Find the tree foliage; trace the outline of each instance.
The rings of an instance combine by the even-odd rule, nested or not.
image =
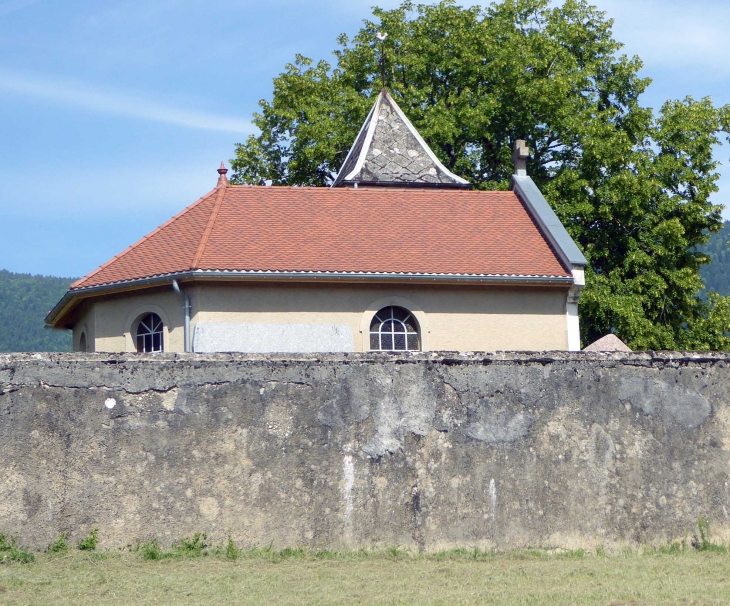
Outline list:
[[[0,352],[47,351],[70,351],[72,346],[70,331],[44,330],[44,320],[47,313],[58,302],[74,279],[15,273],[0,269]]]
[[[384,31],[386,86],[446,166],[481,189],[507,189],[512,175],[511,151],[515,140],[524,137],[532,151],[528,170],[590,262],[580,310],[584,343],[613,331],[635,349],[730,349],[730,302],[714,294],[702,300],[699,267],[710,259],[699,249],[721,226],[720,207],[711,202],[718,176],[711,149],[728,130],[730,107],[715,108],[710,99],[669,101],[655,113],[638,102],[650,81],[640,76],[641,60],[620,54],[621,44],[612,37],[612,21],[584,0],[566,0],[557,7],[548,0],[504,0],[489,7],[462,8],[447,0],[432,6],[405,2],[396,10],[373,9],[373,16],[353,38],[340,35],[335,65],[298,56],[275,80],[272,100],[262,100],[255,122],[261,133],[236,146],[233,182],[325,186],[331,184],[382,84],[376,31]]]

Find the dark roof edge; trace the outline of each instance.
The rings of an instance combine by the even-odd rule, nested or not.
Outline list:
[[[521,176],[513,175],[512,179],[511,188],[520,198],[528,208],[543,232],[564,263],[570,268],[574,266],[584,266],[588,264],[586,259],[534,182],[529,176]]]
[[[313,272],[235,271],[193,270],[172,273],[87,287],[68,291],[47,315],[45,321],[45,327],[54,328],[55,321],[62,315],[71,311],[70,306],[80,296],[92,296],[122,290],[126,287],[139,288],[171,284],[173,280],[210,279],[223,278],[227,280],[235,279],[250,280],[272,279],[285,280],[302,280],[321,279],[356,282],[361,281],[434,283],[473,283],[503,285],[519,284],[528,285],[571,286],[574,281],[573,277],[561,276],[486,275],[454,274],[381,273],[347,272]]]

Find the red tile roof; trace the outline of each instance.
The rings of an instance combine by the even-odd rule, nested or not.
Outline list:
[[[206,270],[310,272],[385,272],[390,273],[543,276],[570,276],[516,195],[510,191],[471,191],[401,188],[341,188],[226,186],[225,181],[216,189],[93,272],[71,285],[75,289],[197,269]]]

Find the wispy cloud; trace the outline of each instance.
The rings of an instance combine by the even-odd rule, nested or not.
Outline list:
[[[0,17],[5,15],[16,11],[37,3],[42,0],[7,0],[3,1],[0,1]]]
[[[247,134],[254,132],[254,127],[249,120],[213,114],[162,104],[139,97],[121,93],[101,91],[81,83],[51,78],[31,76],[0,70],[0,90],[26,96],[45,99],[73,107],[98,112],[133,118],[173,124],[189,128]]]
[[[711,72],[715,75],[727,75],[730,71],[730,47],[727,43],[727,24],[730,19],[730,5],[723,0],[696,0],[689,2],[674,0],[594,0],[599,8],[607,12],[607,16],[615,20],[614,29],[617,38],[626,44],[623,51],[629,54],[638,54],[648,67],[675,69],[691,67],[702,72]]]

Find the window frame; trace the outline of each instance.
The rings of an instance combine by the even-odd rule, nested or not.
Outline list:
[[[182,351],[182,349],[172,349],[170,334],[173,326],[170,320],[166,309],[156,304],[145,302],[136,306],[132,309],[127,317],[125,324],[124,338],[125,344],[125,352],[132,353],[137,353],[136,334],[137,328],[141,319],[150,313],[155,313],[162,319],[164,335],[163,342],[163,352]]]
[[[380,352],[413,352],[422,351],[420,334],[421,332],[418,320],[412,311],[399,305],[388,305],[376,311],[371,320],[369,332],[369,351]],[[397,347],[397,339],[403,335],[403,348]],[[377,337],[378,348],[373,348],[373,337]],[[414,348],[409,345],[413,339],[416,343]],[[391,347],[383,347],[385,338],[385,345],[389,343]],[[383,329],[390,324],[390,330]],[[396,316],[396,310],[399,316],[405,316],[401,318]]]
[[[426,352],[431,351],[430,338],[431,327],[429,318],[417,300],[398,295],[381,296],[371,302],[364,310],[360,320],[359,330],[361,342],[360,351],[365,352],[371,351],[370,346],[370,328],[373,317],[382,308],[392,305],[406,309],[412,313],[416,319],[419,329],[420,352]]]
[[[133,341],[137,353],[160,353],[165,351],[165,325],[161,316],[153,311],[144,313],[135,323]],[[140,327],[144,327],[147,332],[140,334]],[[142,340],[142,346],[140,349],[140,337]],[[159,344],[159,349],[155,348]]]

